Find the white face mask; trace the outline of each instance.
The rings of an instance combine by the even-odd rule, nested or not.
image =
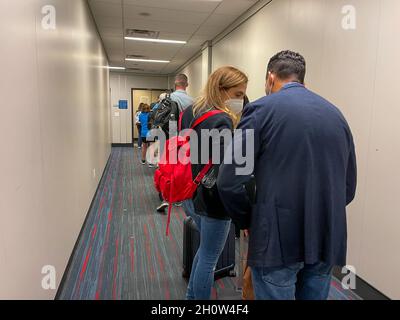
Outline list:
[[[230,99],[225,102],[226,104],[231,110],[233,112],[236,114],[238,114],[242,112],[243,111],[244,99]]]

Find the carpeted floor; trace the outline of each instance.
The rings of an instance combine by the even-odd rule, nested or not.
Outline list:
[[[182,225],[185,215],[182,208],[174,207],[171,223],[171,235],[167,238],[165,234],[167,216],[157,213],[155,209],[159,203],[158,195],[154,189],[152,181],[154,170],[140,164],[138,149],[128,148],[113,148],[111,157],[83,231],[59,297],[61,299],[83,300],[87,299],[160,300],[177,300],[184,299],[187,283],[182,277]],[[239,299],[240,295],[235,290],[236,278],[225,278],[215,282],[212,299]],[[348,290],[342,290],[340,282],[333,280],[330,295],[330,300],[356,300],[360,298]]]

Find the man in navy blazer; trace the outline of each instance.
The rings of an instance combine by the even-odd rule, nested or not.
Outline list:
[[[324,300],[328,298],[333,266],[344,266],[346,262],[347,238],[346,206],[354,199],[356,187],[356,156],[351,130],[339,109],[321,97],[304,87],[306,68],[305,60],[300,54],[285,50],[271,58],[267,69],[266,96],[247,106],[238,128],[243,132],[235,136],[233,152],[240,143],[243,149],[249,136],[249,130],[254,130],[254,155],[245,155],[254,159],[254,172],[243,175],[237,175],[239,166],[235,161],[221,165],[217,184],[221,198],[232,219],[243,229],[249,229],[248,264],[251,268],[256,299],[299,300]],[[256,185],[255,203],[250,200],[248,185],[253,173],[255,177]]]

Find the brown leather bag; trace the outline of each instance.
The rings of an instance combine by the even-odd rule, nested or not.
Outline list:
[[[243,280],[242,299],[245,300],[255,300],[253,284],[252,283],[251,269],[244,260],[243,265],[244,263],[243,271],[244,269]]]

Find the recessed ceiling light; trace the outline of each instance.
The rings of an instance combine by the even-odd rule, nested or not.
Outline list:
[[[141,62],[158,63],[170,63],[170,61],[164,60],[160,60],[144,59],[127,58],[124,60],[129,61]]]
[[[125,37],[126,40],[139,41],[148,42],[161,43],[178,44],[185,44],[188,42],[184,41],[175,40],[157,39],[146,38],[132,37],[127,37],[129,36]]]
[[[124,70],[127,68],[123,67],[115,67],[109,66],[108,69],[115,70]]]

